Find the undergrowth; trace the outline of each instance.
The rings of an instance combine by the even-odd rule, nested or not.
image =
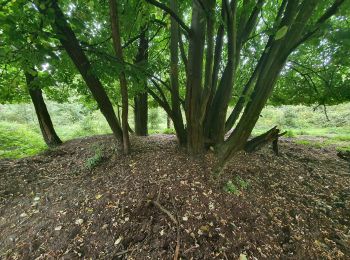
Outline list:
[[[103,160],[103,150],[101,146],[96,146],[96,145],[92,147],[93,151],[94,151],[94,155],[90,157],[86,160],[85,165],[87,169],[91,170],[99,165]]]
[[[257,135],[264,132],[272,127],[276,125],[283,131],[287,131],[285,137],[296,139],[300,144],[321,147],[332,146],[339,150],[350,150],[350,104],[350,103],[328,107],[328,121],[321,108],[314,111],[312,107],[298,106],[288,106],[274,107],[268,106],[264,109],[254,130],[252,135]],[[19,105],[0,105],[0,158],[19,158],[34,155],[46,149],[46,146],[42,138],[33,108],[31,104],[23,104]],[[57,133],[63,141],[80,137],[112,133],[106,121],[99,111],[95,110],[93,111],[78,104],[70,103],[60,104],[52,102],[47,102],[48,108]],[[167,117],[165,112],[159,108],[150,108],[148,126],[149,134],[175,134],[174,128],[167,128]],[[298,140],[308,136],[324,138],[323,142],[315,141],[304,141]],[[129,122],[132,129],[134,123],[133,113],[130,114]]]
[[[43,151],[46,149],[46,145],[42,139],[41,134],[34,129],[22,124],[5,122],[1,122],[0,127],[0,157],[7,158],[20,158],[26,156],[31,156]]]
[[[248,189],[249,185],[250,185],[249,181],[247,181],[238,176],[232,180],[227,181],[223,188],[225,192],[226,192],[230,193],[234,195],[238,195],[241,194],[242,191]]]

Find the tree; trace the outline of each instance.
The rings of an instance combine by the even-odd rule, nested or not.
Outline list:
[[[0,62],[1,79],[0,84],[0,92],[4,95],[0,95],[0,103],[14,103],[27,102],[29,96],[34,106],[36,114],[44,141],[50,147],[54,147],[62,143],[55,130],[45,103],[42,91],[43,86],[50,82],[51,77],[43,71],[38,71],[38,65],[45,60],[45,56],[49,56],[53,54],[44,47],[45,41],[41,38],[42,42],[36,41],[39,37],[39,33],[28,33],[37,29],[35,21],[37,17],[35,17],[29,22],[17,22],[16,18],[20,13],[16,8],[23,7],[23,2],[13,3],[13,4],[14,11],[8,12],[8,16],[3,17],[3,26],[0,31],[4,33],[0,46],[0,54],[5,53]],[[27,12],[22,16],[27,17]]]
[[[280,0],[276,1],[250,0],[203,0],[183,1],[171,0],[168,4],[155,0],[110,1],[108,7],[99,2],[88,3],[78,0],[74,6],[79,12],[69,12],[68,8],[73,8],[69,1],[61,1],[59,6],[56,0],[35,0],[35,7],[22,0],[7,4],[16,15],[14,20],[4,23],[16,25],[22,16],[29,17],[18,5],[26,6],[25,10],[34,15],[34,19],[28,19],[30,27],[22,25],[25,34],[31,31],[39,31],[39,37],[32,37],[35,44],[65,50],[81,75],[117,138],[124,143],[125,152],[129,150],[127,127],[128,99],[134,98],[135,106],[136,130],[137,134],[145,134],[147,103],[146,91],[166,112],[172,120],[180,145],[186,146],[190,154],[200,154],[211,146],[216,152],[222,165],[239,150],[252,150],[264,140],[274,140],[280,135],[279,130],[274,128],[256,139],[248,140],[261,112],[277,85],[277,89],[269,102],[290,99],[300,87],[306,83],[325,97],[330,95],[319,90],[335,86],[342,90],[340,99],[346,99],[349,91],[344,90],[347,83],[348,68],[339,62],[323,71],[307,61],[317,62],[319,54],[334,58],[340,53],[332,55],[323,47],[332,42],[333,36],[325,35],[331,23],[342,28],[334,34],[346,34],[344,18],[349,15],[349,2],[344,0]],[[122,103],[122,128],[111,106],[120,102],[120,95]],[[336,94],[328,101],[334,103]],[[105,25],[110,23],[112,27],[112,38],[110,27]],[[314,94],[309,100],[317,100]],[[58,57],[63,58],[63,54],[59,52]],[[57,70],[64,69],[59,64]],[[337,85],[329,77],[336,79]],[[22,43],[27,39],[20,37]],[[285,84],[292,81],[297,83]]]
[[[32,75],[31,73],[25,72],[25,76],[29,94],[33,103],[39,124],[42,135],[45,142],[49,147],[54,147],[61,144],[62,142],[56,133],[50,116],[43,98],[42,91],[37,85],[36,81],[37,73],[35,72],[36,76]]]
[[[161,9],[172,17],[173,21],[177,22],[188,41],[188,54],[185,60],[186,64],[186,92],[184,109],[186,114],[187,147],[190,153],[195,154],[202,152],[207,146],[215,146],[222,164],[238,151],[244,149],[256,122],[273,89],[281,71],[284,67],[290,54],[294,52],[298,47],[312,37],[316,36],[325,22],[334,15],[345,1],[341,0],[326,1],[291,1],[287,0],[265,3],[261,0],[255,1],[222,1],[219,17],[216,16],[217,2],[213,0],[199,1],[193,1],[191,8],[192,15],[190,28],[181,17],[185,15],[179,15],[174,5],[168,6],[155,0],[146,0],[151,4]],[[242,90],[241,96],[236,103],[231,116],[231,120],[226,121],[226,117],[234,89],[237,85],[240,70],[244,65],[246,57],[242,54],[248,49],[256,51],[258,56],[253,63],[255,67]],[[269,19],[265,25],[261,17],[263,12],[268,13]],[[235,128],[225,141],[225,134],[236,124]],[[175,30],[171,30],[171,39],[175,38],[178,34]],[[171,71],[172,82],[177,74]],[[253,41],[258,37],[257,44]]]
[[[123,144],[123,132],[119,122],[116,117],[113,107],[101,83],[83,50],[73,31],[67,22],[56,0],[38,0],[38,4],[37,6],[41,13],[43,13],[50,23],[57,37],[77,68],[98,104],[99,108],[106,119],[116,138]]]
[[[147,83],[147,79],[141,78],[140,82],[144,87],[141,92],[137,93],[134,98],[134,111],[135,127],[135,131],[136,135],[142,136],[146,136],[148,133],[148,129],[147,125],[148,121],[148,104]],[[135,59],[135,65],[141,65],[148,62],[148,48],[149,44],[148,39],[148,26],[144,26],[141,30],[138,49]]]
[[[119,78],[121,94],[122,98],[122,124],[123,144],[124,154],[128,154],[130,149],[130,145],[128,127],[129,127],[128,122],[128,97],[127,82],[125,73],[122,70],[119,74]],[[118,9],[118,5],[116,0],[109,0],[110,14],[111,23],[112,31],[112,36],[115,52],[117,57],[121,63],[124,63],[123,53],[122,48],[120,32],[119,26]]]

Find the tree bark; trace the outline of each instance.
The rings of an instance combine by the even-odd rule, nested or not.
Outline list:
[[[143,92],[145,93],[140,93],[135,96],[134,99],[134,104],[135,106],[134,111],[135,131],[136,135],[139,136],[147,136],[148,134],[148,129],[147,125],[148,123],[148,96],[147,92]]]
[[[123,146],[124,154],[128,154],[130,150],[130,144],[128,128],[128,97],[127,82],[125,72],[122,70],[119,74],[119,78],[121,94],[122,98],[122,124]],[[118,5],[117,0],[109,0],[110,14],[111,25],[112,31],[113,46],[117,57],[121,62],[124,62],[123,55],[119,25],[118,9]]]
[[[227,25],[228,47],[228,60],[226,65],[221,79],[217,90],[212,102],[211,108],[208,115],[208,120],[210,123],[209,127],[208,138],[212,144],[222,143],[224,141],[226,116],[228,105],[232,95],[233,85],[233,81],[235,74],[237,62],[239,55],[236,44],[237,39],[236,24],[236,0],[231,5],[225,7],[227,14]]]
[[[171,103],[172,117],[174,124],[175,132],[176,130],[178,140],[180,145],[186,145],[186,131],[183,123],[183,119],[181,111],[179,91],[179,71],[178,67],[179,59],[179,38],[180,34],[179,30],[179,26],[176,20],[172,16],[171,21],[171,25],[170,32],[171,36],[170,41],[170,71],[171,93]],[[170,7],[171,9],[176,15],[178,11],[177,0],[170,0]]]
[[[55,147],[61,144],[62,142],[56,133],[50,116],[43,98],[42,91],[40,88],[35,86],[35,76],[28,73],[25,73],[26,82],[31,99],[34,106],[37,117],[42,135],[44,140],[48,147]]]
[[[59,40],[80,73],[91,92],[98,105],[100,110],[106,119],[116,138],[122,142],[123,138],[122,130],[116,116],[111,102],[99,79],[95,74],[93,69],[79,42],[70,26],[67,22],[62,11],[58,5],[57,0],[53,0],[48,3],[52,6],[47,6],[47,1],[41,0],[39,7],[41,13],[46,14],[49,9],[54,10],[54,19],[51,24]],[[42,4],[46,9],[41,9]]]
[[[268,99],[272,91],[276,81],[289,55],[285,53],[289,51],[284,48],[287,41],[291,39],[284,37],[286,38],[275,40],[276,39],[271,40],[272,37],[269,39],[272,43],[267,52],[265,57],[262,61],[261,65],[261,69],[255,85],[254,90],[236,127],[225,143],[220,146],[219,156],[221,164],[223,164],[238,151],[243,149],[258,119],[260,114]],[[288,28],[294,21],[295,17],[297,14],[297,7],[294,3],[288,2],[284,16],[279,27],[287,26]]]
[[[148,132],[148,104],[147,83],[147,79],[143,79],[141,84],[143,84],[145,88],[142,93],[137,93],[134,98],[134,106],[135,104],[134,113],[135,131],[136,135],[141,136],[147,136]],[[140,38],[137,55],[136,54],[135,63],[137,64],[144,63],[148,63],[148,45],[149,47],[148,38],[148,32],[147,28],[142,27],[141,30]]]
[[[203,86],[202,84],[204,53],[204,49],[206,25],[206,19],[204,11],[199,1],[193,1],[192,6],[192,11],[191,32],[189,40],[189,44],[187,72],[186,105],[187,133],[187,146],[189,154],[198,154],[204,151],[204,143],[203,122],[200,117],[202,113],[201,109],[202,107],[201,103]]]
[[[286,133],[287,132],[281,133],[280,134],[280,130],[276,126],[271,129],[265,133],[262,134],[254,138],[253,138],[246,143],[244,149],[247,152],[253,152],[259,149],[265,145],[269,143],[272,143],[274,152],[278,155],[278,148],[277,144],[278,138]]]

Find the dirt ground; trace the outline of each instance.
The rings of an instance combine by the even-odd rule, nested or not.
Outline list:
[[[73,140],[43,154],[25,159],[0,161],[0,259],[201,259],[350,259],[350,163],[338,157],[335,150],[315,148],[294,144],[290,139],[282,139],[280,143],[280,156],[274,155],[269,146],[253,154],[240,154],[232,160],[221,176],[216,177],[211,174],[214,156],[210,153],[202,157],[189,158],[184,151],[177,147],[175,137],[170,135],[158,135],[132,139],[134,149],[131,155],[125,157],[119,152],[112,136],[106,135]],[[103,160],[98,164],[92,158],[100,148]]]

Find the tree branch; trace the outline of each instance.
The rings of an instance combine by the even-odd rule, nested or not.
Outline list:
[[[332,6],[328,8],[324,14],[319,18],[315,25],[315,28],[312,30],[308,32],[292,47],[292,51],[294,50],[300,45],[304,42],[311,38],[312,36],[316,34],[316,33],[320,28],[322,24],[338,11],[339,7],[346,1],[344,0],[335,0]]]
[[[163,4],[155,0],[144,0],[147,2],[161,9],[173,17],[185,31],[189,34],[190,34],[191,30],[177,14],[170,9],[170,8]]]

